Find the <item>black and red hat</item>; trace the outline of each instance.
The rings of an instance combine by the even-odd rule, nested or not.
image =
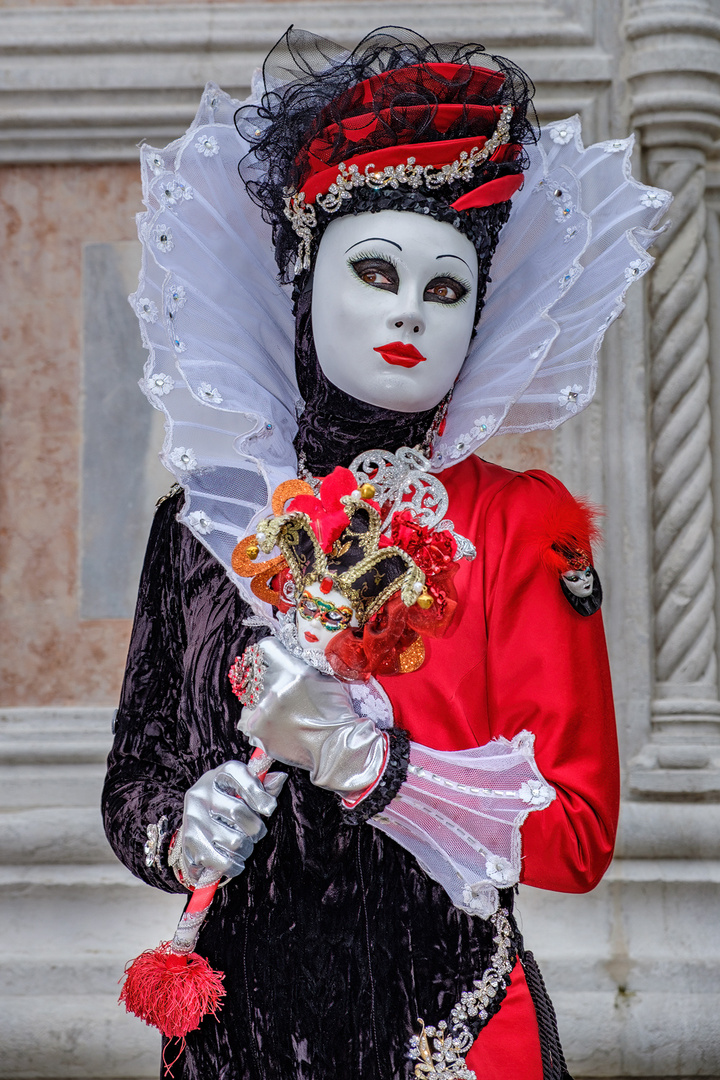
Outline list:
[[[264,67],[265,91],[259,106],[240,110],[235,123],[253,148],[240,167],[249,191],[273,224],[277,258],[282,274],[310,269],[321,234],[334,215],[393,209],[429,213],[466,233],[478,249],[481,277],[485,276],[500,227],[509,216],[509,200],[521,185],[524,166],[523,144],[536,139],[528,114],[533,87],[527,76],[507,59],[487,54],[480,45],[431,44],[412,31],[390,27],[371,32],[352,53],[325,55],[314,36],[290,29],[270,54]]]

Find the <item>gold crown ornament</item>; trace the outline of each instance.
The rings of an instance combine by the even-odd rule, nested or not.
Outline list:
[[[298,596],[311,584],[331,579],[333,586],[349,601],[361,628],[395,593],[399,593],[404,604],[411,608],[425,592],[425,576],[407,552],[390,544],[381,545],[382,516],[379,510],[358,490],[339,499],[346,517],[346,524],[334,539],[328,551],[323,550],[310,515],[299,510],[261,521],[257,529],[256,540],[261,551],[269,555],[275,547],[279,548],[292,577]]]

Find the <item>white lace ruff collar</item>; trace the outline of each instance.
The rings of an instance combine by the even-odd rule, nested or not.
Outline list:
[[[294,372],[294,327],[289,288],[278,285],[270,229],[248,196],[236,168],[247,147],[232,122],[240,103],[208,83],[195,119],[184,136],[163,149],[141,148],[145,211],[137,219],[143,254],[138,291],[130,297],[149,353],[141,386],[152,405],[164,412],[166,432],[160,458],[187,492],[181,519],[220,561],[258,617],[270,622],[272,613],[230,569],[232,548],[270,511],[270,497],[277,484],[297,474],[293,444],[299,398]],[[597,356],[605,331],[623,310],[625,292],[653,264],[647,250],[672,196],[641,184],[630,175],[631,138],[583,147],[578,116],[547,126],[537,146],[528,148],[531,164],[499,240],[482,318],[454,392],[443,436],[435,446],[431,469],[438,472],[470,455],[493,434],[554,428],[588,405],[596,388]]]

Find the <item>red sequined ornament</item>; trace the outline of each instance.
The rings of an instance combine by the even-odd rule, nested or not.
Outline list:
[[[241,656],[236,656],[228,674],[233,692],[243,705],[253,708],[257,705],[262,695],[265,664],[262,652],[257,645],[249,645]]]

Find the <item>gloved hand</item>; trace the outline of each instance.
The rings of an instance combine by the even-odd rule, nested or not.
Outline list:
[[[241,761],[229,761],[206,773],[186,792],[182,825],[170,857],[170,864],[180,869],[179,879],[185,884],[196,887],[205,871],[212,871],[215,876],[234,877],[241,873],[256,843],[266,835],[267,827],[261,817],[269,817],[276,809],[276,801],[286,777],[285,773],[269,773],[262,784]]]
[[[385,766],[388,746],[387,737],[372,721],[356,716],[347,689],[335,678],[324,674],[289,653],[275,637],[266,637],[258,643],[265,665],[262,694],[256,707],[243,707],[239,728],[254,746],[258,746],[276,760],[308,770],[312,784],[338,793],[348,803],[352,804],[378,780]]]

